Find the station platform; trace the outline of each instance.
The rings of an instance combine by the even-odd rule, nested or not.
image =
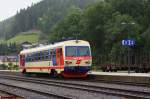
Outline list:
[[[127,71],[121,72],[102,72],[93,71],[89,72],[89,74],[98,75],[108,75],[121,76],[131,76],[144,77],[150,77],[150,73],[134,73],[132,72],[128,73]]]
[[[90,71],[89,74],[92,75],[93,75],[94,79],[98,80],[113,81],[118,81],[123,82],[134,83],[145,84],[149,84],[150,86],[150,73],[135,73],[131,71],[131,73],[129,73],[126,71],[122,72],[124,71],[118,72],[104,72]]]

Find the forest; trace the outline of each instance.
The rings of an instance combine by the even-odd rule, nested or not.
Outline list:
[[[132,53],[136,54],[140,52],[140,54],[150,54],[150,15],[150,0],[44,0],[39,3],[25,9],[20,10],[15,16],[0,23],[0,37],[6,40],[16,35],[21,32],[27,31],[33,29],[41,30],[42,33],[39,39],[47,39],[48,43],[59,41],[63,39],[74,39],[76,38],[86,40],[90,42],[92,50],[92,54],[95,60],[94,61],[95,64],[99,64],[99,61],[97,57],[104,56],[113,57],[110,59],[116,59],[112,56],[127,54],[128,47]],[[135,40],[135,45],[130,47],[122,46],[121,41],[124,39],[131,39]]]

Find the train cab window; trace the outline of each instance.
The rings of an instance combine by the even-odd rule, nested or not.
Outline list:
[[[67,46],[66,49],[66,56],[70,57],[77,56],[77,47],[75,46]]]
[[[77,57],[82,56],[90,56],[90,51],[89,46],[66,46],[66,56],[71,57],[72,57],[79,56]]]
[[[90,51],[88,46],[80,46],[77,48],[78,54],[78,56],[90,56]]]

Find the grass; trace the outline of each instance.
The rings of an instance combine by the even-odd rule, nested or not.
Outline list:
[[[18,35],[17,35],[14,37],[8,40],[7,39],[7,43],[13,43],[20,44],[27,41],[33,43],[34,43],[38,42],[40,33],[39,33],[26,32],[22,33]]]
[[[4,42],[4,40],[2,39],[0,39],[0,43]]]

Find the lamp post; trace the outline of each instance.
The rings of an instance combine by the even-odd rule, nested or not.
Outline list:
[[[128,72],[129,74],[131,70],[130,67],[130,50],[129,46],[134,46],[135,45],[135,41],[130,39],[129,37],[129,33],[130,33],[129,27],[125,27],[127,28],[127,39],[126,40],[122,40],[122,45],[127,46],[128,46]],[[135,23],[134,22],[130,23],[123,22],[120,24],[128,26],[130,25],[134,25]]]

